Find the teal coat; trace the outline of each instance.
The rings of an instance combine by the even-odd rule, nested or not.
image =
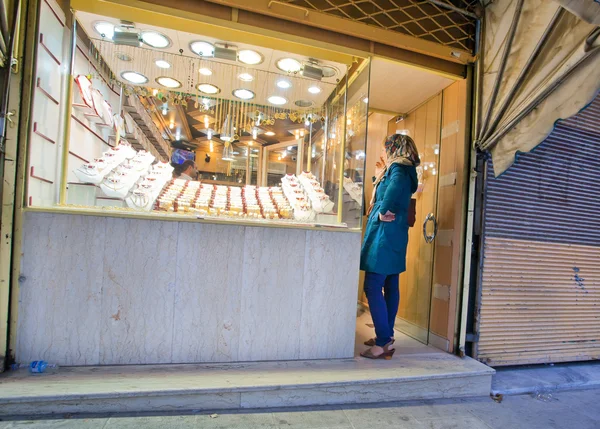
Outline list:
[[[368,218],[361,254],[360,270],[386,275],[398,274],[406,271],[406,254],[408,242],[408,210],[412,194],[417,191],[418,181],[416,167],[397,164],[392,164],[378,185],[376,191],[374,206]],[[379,220],[379,214],[385,214],[388,210],[397,216],[394,222],[383,222]]]

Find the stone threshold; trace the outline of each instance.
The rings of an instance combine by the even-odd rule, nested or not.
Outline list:
[[[396,356],[390,361],[372,361],[360,358],[354,359],[216,364],[146,365],[60,368],[57,374],[31,375],[24,371],[10,372],[0,375],[0,416],[21,415],[45,415],[112,412],[208,411],[385,402],[408,400],[489,396],[494,370],[470,358],[462,358],[444,353],[427,353]]]

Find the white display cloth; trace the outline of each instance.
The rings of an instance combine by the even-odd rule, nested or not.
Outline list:
[[[513,164],[517,153],[530,151],[542,142],[551,132],[557,120],[574,115],[592,101],[600,89],[600,29],[571,12],[572,7],[567,4],[578,4],[577,13],[590,20],[598,20],[598,14],[592,13],[592,3],[600,9],[600,5],[592,0],[581,0],[577,2],[540,0],[499,0],[486,7],[483,53],[482,117],[476,143],[482,150],[489,150],[492,154],[496,176],[500,175]],[[563,8],[559,3],[564,3],[570,10]],[[506,63],[501,66],[506,55]],[[511,39],[512,28],[515,34]]]

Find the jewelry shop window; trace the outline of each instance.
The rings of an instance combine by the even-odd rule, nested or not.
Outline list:
[[[76,12],[76,36],[52,13],[51,2],[41,2],[36,69],[36,79],[29,144],[26,206],[31,207],[94,210],[267,223],[360,227],[363,208],[362,185],[363,181],[369,74],[368,60],[349,65],[300,56],[296,54],[109,18],[88,13]]]

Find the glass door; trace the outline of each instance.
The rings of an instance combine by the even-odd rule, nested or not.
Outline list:
[[[409,240],[407,254],[407,271],[400,276],[400,305],[396,327],[400,331],[424,343],[428,343],[429,336],[430,307],[432,291],[434,252],[435,247],[433,243],[437,227],[437,199],[442,110],[442,95],[440,94],[409,114],[403,119],[394,118],[389,125],[388,132],[392,134],[398,132],[407,134],[413,138],[420,152],[421,164],[418,168],[419,186],[413,197],[416,201],[416,223],[409,231]]]

